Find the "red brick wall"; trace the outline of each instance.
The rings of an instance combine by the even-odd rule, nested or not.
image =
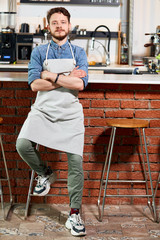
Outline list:
[[[86,90],[79,93],[79,97],[84,109],[86,130],[85,135],[84,160],[84,173],[85,179],[83,197],[83,203],[97,203],[101,173],[105,157],[110,134],[110,130],[105,123],[106,118],[127,118],[148,119],[150,127],[146,131],[149,156],[150,160],[154,187],[157,179],[160,168],[160,109],[160,98],[159,96],[160,86],[156,85],[98,84],[89,84]],[[16,151],[15,146],[16,139],[20,129],[30,109],[30,105],[34,102],[35,94],[29,88],[27,83],[13,82],[0,82],[0,116],[4,118],[4,123],[0,127],[0,132],[4,133],[3,138],[4,145],[14,199],[15,202],[26,202],[30,175],[29,167],[21,159]],[[138,134],[137,130],[129,129],[118,129],[115,142],[114,153],[111,166],[110,179],[143,179],[142,169],[139,160],[138,152],[140,149]],[[40,148],[42,157],[57,173],[58,178],[63,179],[67,179],[67,159],[65,154],[43,147]],[[56,196],[52,197],[32,197],[32,202],[68,203],[68,197],[66,180],[63,182],[57,181],[50,191]],[[116,184],[110,183],[109,186],[108,194],[135,194],[144,194],[144,184]],[[118,198],[107,199],[110,204],[123,204],[127,203],[140,204],[146,204],[146,198]],[[3,191],[5,195],[5,199],[9,200],[7,185],[5,181]],[[157,193],[156,203],[159,203],[160,193],[160,188]],[[2,175],[5,176],[4,167],[1,160]]]

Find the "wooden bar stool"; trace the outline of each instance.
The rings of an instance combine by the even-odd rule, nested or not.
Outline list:
[[[9,212],[11,208],[13,202],[11,188],[9,176],[7,165],[4,151],[2,139],[2,135],[0,132],[0,143],[2,155],[5,168],[6,176],[6,178],[0,178],[0,191],[1,203],[3,215],[4,220],[5,219],[7,219]],[[10,198],[10,205],[7,212],[6,217],[5,216],[5,210],[4,205],[3,196],[2,181],[7,181],[8,183]],[[3,118],[0,117],[0,125],[3,121]]]
[[[106,120],[106,122],[107,126],[111,127],[111,134],[107,151],[106,158],[103,169],[101,178],[99,194],[98,201],[99,221],[102,221],[104,213],[104,209],[105,201],[106,197],[143,197],[148,198],[148,205],[153,217],[154,221],[157,221],[157,218],[155,206],[155,201],[153,187],[151,174],[150,167],[148,152],[147,148],[145,132],[145,128],[148,127],[148,121],[144,120],[132,119],[108,119],[110,120]],[[138,128],[139,130],[139,134],[143,164],[144,176],[144,180],[109,180],[110,167],[113,150],[114,142],[117,128]],[[146,189],[146,195],[110,195],[106,194],[108,183],[108,182],[133,183],[145,183]],[[141,129],[142,129],[145,148],[145,152],[147,160],[148,171],[147,175],[144,157],[143,147],[142,142]],[[151,194],[149,194],[148,182],[149,183],[150,183],[151,190]],[[101,196],[103,190],[103,195],[102,208],[101,205]],[[105,172],[107,173],[106,175],[106,179],[104,179]],[[149,173],[149,180],[147,179],[148,175]],[[152,199],[152,202],[149,200]]]

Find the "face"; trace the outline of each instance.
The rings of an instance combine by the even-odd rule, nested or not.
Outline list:
[[[71,24],[68,21],[68,20],[67,16],[66,16],[61,13],[56,13],[52,14],[52,15],[50,19],[50,22],[48,26],[48,30],[49,30],[53,38],[54,39],[60,41],[61,41],[67,38],[68,35],[71,28]]]

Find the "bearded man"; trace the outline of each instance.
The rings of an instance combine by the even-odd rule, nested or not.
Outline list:
[[[86,53],[82,48],[71,44],[68,38],[69,33],[71,29],[70,14],[65,8],[60,7],[50,9],[47,14],[48,26],[52,39],[49,44],[41,45],[33,49],[28,68],[28,81],[32,91],[37,92],[35,103],[31,106],[31,110],[28,115],[20,131],[16,144],[17,151],[24,161],[39,175],[36,177],[37,183],[32,193],[37,196],[44,196],[50,191],[50,185],[54,183],[56,179],[56,173],[51,170],[41,158],[39,153],[36,149],[36,144],[42,145],[53,149],[65,152],[68,158],[68,190],[71,210],[65,226],[70,230],[72,235],[77,236],[85,235],[86,233],[83,221],[81,219],[79,211],[82,203],[82,198],[84,178],[82,162],[83,162],[84,132],[84,122],[83,109],[78,99],[78,92],[83,90],[87,86],[88,80],[88,66]]]

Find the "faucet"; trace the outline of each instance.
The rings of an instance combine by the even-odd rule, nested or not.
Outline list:
[[[94,50],[95,36],[98,29],[102,27],[107,29],[109,35],[108,38],[108,46],[107,51],[105,47],[104,47],[106,54],[106,65],[110,65],[110,46],[111,34],[110,30],[107,26],[103,25],[98,25],[100,26],[96,27],[92,35],[92,37],[91,50]]]

